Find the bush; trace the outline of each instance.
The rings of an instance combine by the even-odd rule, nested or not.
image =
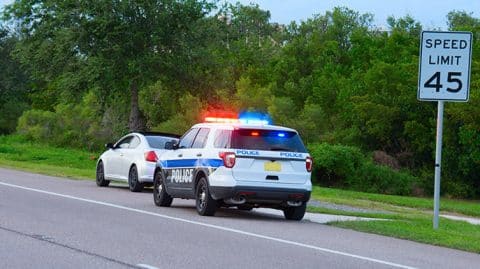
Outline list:
[[[368,160],[362,166],[359,172],[359,176],[352,179],[352,182],[348,182],[350,187],[356,190],[360,191],[401,195],[407,195],[412,194],[414,184],[416,181],[415,177],[406,172],[396,171],[386,166],[381,165],[377,165]]]
[[[357,173],[362,164],[365,162],[365,158],[359,149],[354,147],[339,145],[332,145],[325,143],[320,144],[312,144],[308,147],[311,155],[314,160],[314,178],[318,180],[322,185],[343,187],[352,178],[358,177]]]
[[[111,129],[101,125],[100,117],[97,116],[99,107],[97,103],[94,95],[89,93],[83,99],[81,103],[77,104],[60,104],[56,106],[55,111],[31,110],[25,111],[19,119],[17,127],[17,132],[22,135],[31,140],[57,146],[61,146],[81,148],[96,149],[111,139],[102,135],[102,130]]]
[[[366,158],[358,148],[350,146],[336,145],[332,145],[325,143],[320,144],[311,144],[308,148],[314,160],[313,179],[322,185],[339,187],[359,191],[403,195],[411,194],[418,180],[413,176],[406,172],[400,171],[396,171],[386,166],[378,165],[374,164],[370,159]]]

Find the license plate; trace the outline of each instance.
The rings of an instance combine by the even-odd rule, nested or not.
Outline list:
[[[264,170],[267,171],[273,171],[280,172],[281,170],[281,164],[278,162],[265,162],[264,165]]]

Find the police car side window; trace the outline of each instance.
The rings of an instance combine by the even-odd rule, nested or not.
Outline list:
[[[230,148],[230,144],[231,130],[217,130],[214,142],[214,147],[217,148]]]
[[[208,134],[210,130],[207,128],[201,128],[198,133],[193,143],[192,148],[203,148],[205,145],[207,140]]]
[[[197,128],[193,128],[184,135],[181,139],[179,144],[179,148],[190,148],[197,133],[199,129]]]

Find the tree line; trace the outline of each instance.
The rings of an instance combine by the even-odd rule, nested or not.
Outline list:
[[[268,112],[276,123],[297,129],[315,158],[315,182],[325,185],[388,193],[428,195],[432,192],[435,143],[436,103],[416,101],[418,76],[419,42],[422,25],[410,16],[387,19],[388,29],[374,27],[372,14],[363,14],[341,6],[301,22],[284,25],[270,21],[270,12],[255,5],[227,4],[204,0],[138,0],[134,1],[90,0],[18,0],[4,8],[1,19],[0,46],[0,134],[18,133],[32,140],[63,146],[96,149],[131,130],[154,130],[181,134],[210,110],[258,110]],[[456,197],[471,198],[480,197],[480,94],[477,90],[480,85],[480,19],[465,11],[453,11],[445,15],[449,30],[471,31],[474,35],[470,99],[469,103],[447,103],[445,111],[442,192]]]

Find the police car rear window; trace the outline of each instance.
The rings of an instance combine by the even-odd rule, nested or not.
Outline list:
[[[238,129],[233,131],[231,145],[232,148],[241,149],[251,149],[272,151],[306,152],[306,149],[300,137],[296,132],[272,130],[252,129]]]
[[[178,139],[174,138],[159,136],[145,136],[149,145],[151,148],[164,149],[165,147],[165,143],[173,140],[178,141]]]

